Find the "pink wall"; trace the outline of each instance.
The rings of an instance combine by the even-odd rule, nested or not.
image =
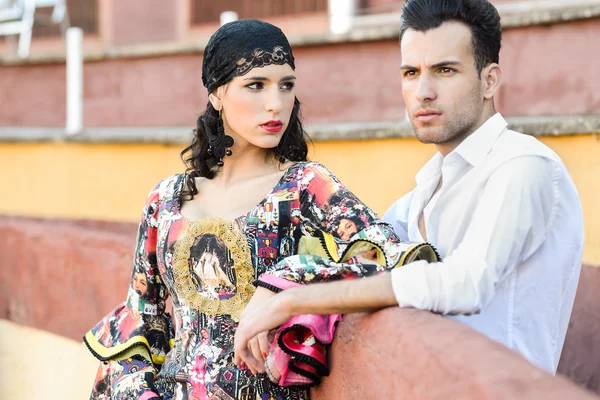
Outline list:
[[[600,113],[600,58],[591,55],[590,46],[600,38],[600,18],[552,26],[506,30],[501,55],[504,83],[497,100],[498,109],[506,115],[555,115]],[[193,126],[197,114],[205,108],[207,97],[201,82],[201,54],[131,59],[120,59],[85,63],[84,124],[90,127],[123,126]],[[323,123],[400,120],[404,115],[399,69],[401,61],[397,40],[382,41],[301,47],[295,49],[298,80],[298,96],[305,106],[306,122]],[[0,126],[63,126],[65,117],[65,70],[61,64],[0,66]]]
[[[111,44],[119,45],[124,44],[141,43],[173,40],[177,38],[177,9],[176,5],[179,1],[166,2],[163,0],[134,0],[120,1],[110,0],[110,6],[106,8],[111,17],[106,19],[110,24],[110,32]]]
[[[0,318],[35,327],[77,340],[115,306],[124,301],[131,273],[131,261],[136,231],[136,224],[89,221],[47,220],[6,216],[0,217]],[[472,382],[475,395],[487,384],[506,385],[508,392],[492,391],[490,399],[505,399],[498,394],[509,393],[524,382],[518,371],[532,372],[508,357],[500,346],[493,346],[465,326],[428,313],[413,313],[392,308],[368,318],[353,316],[343,323],[333,344],[333,374],[318,392],[321,399],[354,398],[350,393],[376,393],[371,398],[389,398],[390,391],[405,391],[418,399],[417,383],[432,384],[438,379],[453,380],[462,384]],[[600,313],[599,305],[600,267],[584,266],[559,368],[560,373],[600,394]],[[496,365],[505,358],[507,365],[516,365],[516,370],[496,370]],[[433,391],[430,398],[467,398],[480,399],[485,397],[435,396]],[[349,396],[333,397],[338,390]],[[474,366],[481,365],[487,369],[478,372]],[[460,395],[459,385],[451,387]]]
[[[598,399],[595,395],[580,388],[561,376],[554,377],[533,366],[519,355],[462,324],[427,312],[411,309],[389,308],[373,314],[354,314],[346,316],[338,328],[330,353],[331,374],[313,393],[313,398],[323,400],[366,398],[375,399],[431,400],[436,399],[486,400],[527,399],[561,400]]]

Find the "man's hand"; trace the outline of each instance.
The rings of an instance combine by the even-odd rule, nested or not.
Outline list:
[[[276,294],[266,289],[259,287],[248,305],[242,314],[235,336],[234,342],[235,354],[235,361],[237,365],[241,365],[245,364],[255,375],[258,372],[264,372],[264,360],[268,354],[270,343],[268,336],[269,330],[273,329],[287,322],[292,316],[286,304],[286,296],[282,293]]]

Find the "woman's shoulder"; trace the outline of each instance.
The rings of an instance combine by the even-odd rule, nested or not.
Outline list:
[[[290,168],[290,172],[299,178],[313,176],[316,174],[321,175],[334,176],[332,172],[326,167],[322,164],[318,162],[314,161],[305,161],[303,162],[299,162],[295,164]]]
[[[150,192],[149,197],[153,197],[161,201],[169,201],[173,199],[178,198],[180,194],[183,187],[184,180],[185,174],[179,173],[180,174],[175,174],[162,179],[156,184],[154,186]]]

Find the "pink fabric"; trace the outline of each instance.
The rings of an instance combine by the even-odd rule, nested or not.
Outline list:
[[[195,363],[192,369],[192,373],[190,377],[191,383],[193,388],[192,393],[192,399],[206,399],[207,397],[205,382],[206,370],[206,358],[200,355],[196,355]]]
[[[137,399],[140,400],[146,400],[150,399],[159,398],[159,396],[155,393],[150,391],[146,391]]]
[[[296,286],[301,286],[298,283],[285,279],[277,277],[264,273],[257,279],[260,281],[265,283],[276,287],[283,290]]]
[[[323,375],[328,375],[328,363],[324,346],[315,342],[315,339],[322,344],[330,344],[333,339],[336,324],[341,318],[341,314],[327,315],[316,315],[308,314],[293,317],[277,330],[274,341],[271,345],[265,364],[266,371],[271,381],[281,386],[315,386]],[[290,365],[307,372],[311,377],[304,376],[290,369]],[[315,368],[315,363],[321,365],[320,369]],[[279,345],[280,340],[285,348]]]
[[[325,315],[305,314],[293,317],[281,327],[282,330],[293,325],[300,325],[309,329],[319,342],[326,344],[328,344],[332,342],[335,331],[335,324],[342,319],[340,314]]]

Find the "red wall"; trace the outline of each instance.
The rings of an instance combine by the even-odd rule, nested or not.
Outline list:
[[[110,310],[125,299],[130,276],[131,261],[136,231],[136,224],[87,221],[47,220],[6,216],[0,217],[0,318],[35,327],[78,340]],[[427,313],[414,313],[396,308],[377,313],[371,317],[353,316],[343,323],[336,339],[333,352],[333,387],[349,392],[366,390],[370,382],[390,382],[377,390],[404,391],[414,382],[422,382],[426,377],[410,376],[410,370],[427,371],[433,382],[444,374],[465,380],[472,371],[472,365],[488,365],[488,371],[480,372],[474,384],[476,389],[486,383],[508,384],[511,391],[521,380],[516,371],[515,382],[507,381],[506,371],[495,371],[497,357],[506,358],[497,346],[484,345],[470,329],[458,323]],[[600,267],[584,266],[558,372],[600,393],[600,293]],[[326,398],[334,398],[332,386],[325,385],[320,393]],[[493,349],[493,354],[480,353],[477,346]],[[394,379],[401,372],[408,380]],[[485,381],[487,372],[493,381]],[[432,398],[463,398],[463,397],[433,397]],[[383,395],[371,398],[391,398]],[[524,366],[517,371],[528,371]],[[460,365],[463,370],[454,371]]]
[[[503,84],[497,99],[498,109],[506,115],[563,115],[600,113],[600,79],[596,76],[600,68],[600,57],[591,57],[590,48],[600,38],[600,18],[545,27],[514,29],[505,31],[501,60],[503,71]],[[84,77],[84,125],[89,127],[126,126],[193,126],[197,115],[206,107],[207,95],[201,81],[201,54],[134,59],[121,59],[86,63]],[[398,42],[394,40],[302,47],[295,48],[298,80],[297,91],[299,99],[304,102],[306,122],[323,123],[400,120],[404,118],[399,67],[401,63]],[[63,126],[65,119],[65,70],[63,65],[0,66],[0,126]]]

